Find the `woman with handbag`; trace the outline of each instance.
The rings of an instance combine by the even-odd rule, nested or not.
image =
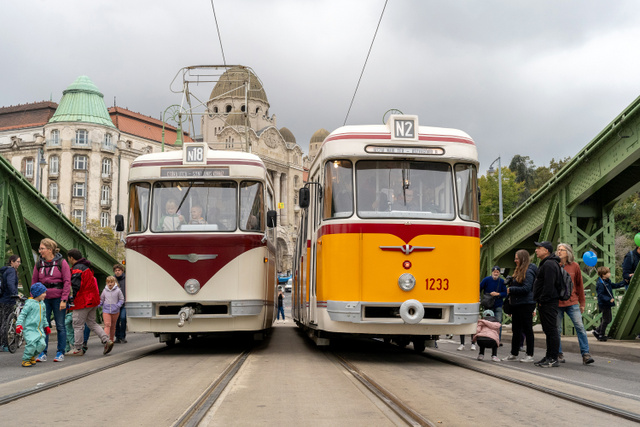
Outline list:
[[[481,281],[480,286],[481,304],[484,308],[484,310],[493,310],[496,319],[502,324],[503,298],[507,296],[507,289],[501,276],[500,266],[494,266],[492,269],[491,276],[486,277]],[[499,338],[501,341],[501,327],[499,333]]]
[[[516,267],[511,284],[507,289],[509,297],[512,314],[512,331],[511,354],[503,360],[508,361],[513,361],[517,360],[518,353],[521,346],[522,334],[524,333],[526,341],[526,356],[520,359],[521,362],[529,363],[534,361],[533,357],[534,349],[533,320],[533,313],[535,309],[535,302],[533,298],[533,285],[537,272],[537,268],[535,264],[530,263],[530,258],[529,253],[525,250],[517,250],[514,260]]]

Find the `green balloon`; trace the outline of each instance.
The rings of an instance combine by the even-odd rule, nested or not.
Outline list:
[[[636,234],[634,238],[634,243],[635,241],[636,246],[640,247],[640,232]]]

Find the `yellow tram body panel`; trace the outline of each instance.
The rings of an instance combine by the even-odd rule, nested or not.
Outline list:
[[[441,235],[419,235],[407,243],[395,235],[382,233],[342,233],[322,236],[318,241],[318,251],[317,297],[319,301],[335,300],[342,301],[397,302],[413,299],[426,303],[474,303],[478,302],[479,264],[480,241],[478,237]],[[398,285],[398,278],[405,273],[411,273],[416,278],[416,286],[410,291],[404,291]],[[384,250],[380,247],[402,247],[407,244],[411,247],[434,247],[434,250],[416,250],[406,255],[402,250]],[[403,265],[407,260],[411,264],[408,269]]]

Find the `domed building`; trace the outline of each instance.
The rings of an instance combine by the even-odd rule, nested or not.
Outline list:
[[[201,124],[203,140],[213,149],[247,151],[258,155],[264,162],[274,183],[278,216],[278,233],[279,271],[291,270],[294,250],[300,219],[300,209],[298,205],[298,191],[303,185],[303,152],[292,132],[285,127],[278,129],[275,115],[270,115],[270,105],[262,83],[249,67],[232,67],[222,74],[212,91]]]

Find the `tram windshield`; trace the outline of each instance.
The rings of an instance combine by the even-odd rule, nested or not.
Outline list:
[[[413,218],[451,220],[455,218],[454,192],[451,166],[447,163],[416,161],[406,161],[385,160],[381,161],[359,161],[356,165],[356,180],[357,214],[363,218],[381,217],[388,218]]]
[[[238,227],[245,231],[264,231],[265,225],[263,194],[264,188],[262,182],[250,181],[243,181],[239,183],[235,181],[163,181],[152,184],[140,182],[130,184],[129,199],[129,232],[142,232],[146,230],[150,219],[150,229],[154,232],[172,232],[235,231]],[[238,190],[240,195],[238,204]]]

